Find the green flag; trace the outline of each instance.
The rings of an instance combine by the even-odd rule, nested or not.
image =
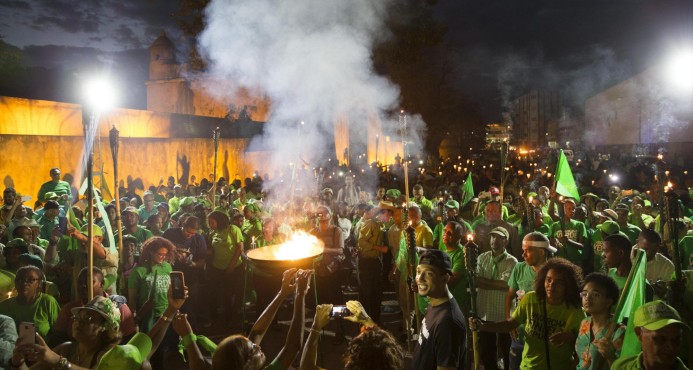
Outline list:
[[[460,209],[464,207],[474,196],[474,191],[472,181],[472,176],[471,171],[465,181],[465,182],[461,188],[461,200]]]
[[[646,254],[643,250],[638,249],[634,262],[624,287],[621,293],[614,317],[616,322],[621,323],[627,318],[627,326],[622,347],[620,356],[625,357],[638,354],[641,350],[641,345],[634,331],[634,313],[637,308],[644,304],[646,281],[645,277],[646,263]]]
[[[559,194],[579,200],[580,198],[576,184],[572,173],[566,157],[561,149],[555,176],[555,191]]]

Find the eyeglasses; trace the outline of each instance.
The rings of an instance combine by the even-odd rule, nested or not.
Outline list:
[[[162,253],[164,254],[159,253],[155,253],[155,257],[156,256],[160,258],[164,258],[168,257],[168,252],[166,253]]]
[[[20,284],[23,283],[27,283],[31,284],[41,280],[42,279],[36,278],[17,278],[16,277],[15,282]]]
[[[604,295],[601,293],[597,291],[587,292],[589,291],[584,291],[580,292],[580,297],[583,299],[585,299],[589,297],[596,299],[600,299],[604,298]]]

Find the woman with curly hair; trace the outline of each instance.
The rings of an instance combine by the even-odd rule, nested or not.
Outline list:
[[[361,333],[350,341],[343,356],[344,369],[351,370],[379,369],[384,370],[397,370],[404,369],[404,351],[393,336],[388,332],[378,327],[366,312],[359,301],[349,301],[345,304],[351,314],[343,319],[362,324]],[[333,307],[330,303],[317,306],[312,328],[303,350],[300,370],[316,370],[320,368],[316,365],[317,355],[317,342],[320,331],[330,322],[330,314]]]
[[[508,320],[494,323],[483,323],[476,318],[470,318],[470,326],[472,330],[495,332],[510,332],[521,324],[525,325],[525,344],[522,358],[521,369],[565,369],[574,367],[572,358],[576,339],[580,325],[585,316],[581,306],[580,288],[583,280],[580,267],[563,258],[557,257],[548,260],[537,273],[535,284],[535,291],[527,293],[521,300],[516,309]]]
[[[175,246],[169,241],[161,237],[151,237],[142,246],[139,263],[130,273],[128,279],[128,303],[139,326],[141,331],[147,331],[151,326],[163,313],[167,306],[167,299],[166,295],[170,282],[169,274],[172,270],[172,264]]]

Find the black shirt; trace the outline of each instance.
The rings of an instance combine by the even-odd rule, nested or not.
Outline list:
[[[413,356],[413,368],[419,370],[435,370],[437,366],[452,367],[460,370],[465,369],[465,364],[467,329],[464,316],[454,298],[450,298],[450,300],[438,306],[430,306],[422,322],[420,337]]]

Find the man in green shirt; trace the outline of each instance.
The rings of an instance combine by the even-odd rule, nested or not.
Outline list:
[[[628,222],[629,214],[629,207],[624,204],[620,204],[614,209],[618,216],[617,221],[619,225],[621,230],[628,238],[632,245],[636,243],[641,230],[640,228]]]
[[[434,206],[431,200],[427,199],[424,194],[424,190],[422,184],[417,184],[413,187],[412,192],[413,196],[410,200],[418,205],[421,210],[423,220],[430,221],[433,207]]]
[[[688,368],[678,356],[683,329],[691,330],[683,321],[677,311],[672,307],[661,301],[657,300],[643,305],[636,309],[634,316],[635,332],[641,344],[642,350],[639,354],[618,359],[612,366],[611,370],[664,369],[673,369],[680,370]]]
[[[40,188],[37,198],[40,201],[44,201],[45,195],[48,192],[53,192],[60,197],[59,203],[64,206],[72,204],[72,191],[69,183],[65,181],[60,180],[61,170],[58,167],[50,169],[50,173],[51,180],[43,184]]]
[[[583,244],[587,237],[587,233],[584,223],[573,219],[573,216],[576,205],[575,201],[571,199],[566,199],[563,204],[564,210],[563,220],[560,220],[552,225],[551,235],[552,241],[558,250],[556,256],[562,257],[567,259],[578,266],[582,266],[583,262],[582,256],[583,252]]]
[[[449,221],[445,227],[442,239],[445,246],[445,252],[449,255],[452,265],[452,276],[447,283],[450,291],[460,307],[463,313],[468,314],[470,307],[470,297],[468,291],[468,277],[464,259],[465,252],[463,247],[460,243],[464,235],[464,227],[459,223],[455,221]]]

